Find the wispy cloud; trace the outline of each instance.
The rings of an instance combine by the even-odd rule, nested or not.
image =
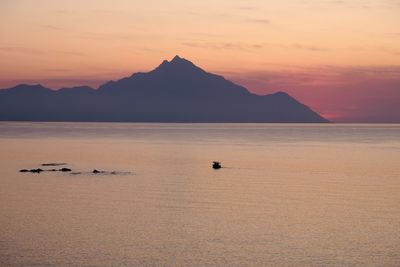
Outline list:
[[[37,24],[36,26],[42,29],[64,33],[71,35],[71,37],[83,39],[100,40],[104,40],[109,41],[110,39],[115,40],[124,40],[128,41],[146,38],[153,38],[154,35],[147,33],[134,33],[136,34],[128,33],[122,33],[94,31],[90,31],[77,29],[73,29],[60,26],[56,25],[46,24]]]
[[[271,21],[268,19],[248,19],[245,21],[253,23],[266,24],[271,24]]]
[[[126,41],[141,40],[145,38],[147,39],[155,37],[151,34],[141,34],[119,33],[99,32],[95,32],[85,31],[83,32],[77,32],[76,37],[83,39],[102,40],[107,40],[105,41],[114,40],[121,40]]]
[[[380,90],[394,90],[398,92],[393,94],[400,96],[400,65],[392,66],[351,66],[347,67],[329,66],[305,67],[307,66],[292,67],[294,68],[284,67],[281,69],[267,70],[241,71],[227,70],[218,73],[248,88],[256,93],[262,94],[274,92],[279,90],[293,92],[302,92],[298,95],[307,95],[312,93],[312,90],[324,90],[322,88],[337,89],[339,94],[341,90],[349,90],[362,92],[363,88],[376,92]]]
[[[332,4],[345,4],[345,1],[341,0],[330,0],[332,1],[327,1],[327,3]]]
[[[259,49],[263,47],[263,45],[261,44],[248,44],[236,42],[220,42],[222,43],[216,42],[183,42],[182,45],[190,47],[200,48],[203,49],[224,50],[250,50]]]
[[[55,11],[55,13],[60,14],[73,14],[73,12],[67,9],[59,9]]]
[[[207,49],[214,49],[218,50],[225,49],[231,49],[242,50],[243,48],[244,47],[240,44],[230,43],[216,43],[198,42],[183,42],[182,45],[190,47],[200,48]]]
[[[233,8],[235,9],[240,10],[251,11],[258,10],[261,8],[258,6],[252,6],[248,5],[250,6],[240,6]]]
[[[40,56],[48,54],[61,54],[75,56],[83,57],[84,56],[89,56],[86,54],[81,52],[69,51],[56,50],[52,50],[46,49],[48,50],[18,46],[8,46],[6,47],[0,47],[0,52],[13,53],[29,55],[35,55]]]
[[[88,55],[88,54],[80,52],[70,51],[52,51],[52,52],[60,54],[75,56],[80,57],[87,57]]]
[[[232,37],[228,34],[218,33],[199,32],[188,32],[186,35],[194,36],[199,37],[216,38],[227,38]]]
[[[325,47],[316,46],[310,45],[296,44],[294,44],[287,47],[292,48],[300,50],[314,51],[315,52],[328,51],[329,49]]]
[[[330,51],[329,47],[324,47],[312,45],[300,44],[285,44],[263,43],[256,43],[250,44],[252,43],[234,42],[200,42],[196,41],[194,42],[183,42],[182,45],[192,47],[207,49],[221,50],[225,49],[232,50],[238,50],[249,51],[268,47],[272,47],[281,49],[298,50],[302,50],[312,52],[323,52]]]
[[[399,8],[400,6],[400,1],[398,0],[384,0],[380,1],[381,6],[387,8]]]
[[[26,47],[12,46],[8,46],[10,47],[0,47],[0,51],[7,52],[24,54],[39,55],[45,54],[44,53],[44,51],[37,49]]]
[[[59,68],[47,68],[49,69],[44,69],[44,71],[49,72],[69,72],[73,71],[71,69]]]
[[[293,43],[295,44],[287,44],[269,43],[262,43],[263,47],[271,47],[283,49],[288,50],[302,50],[312,52],[324,52],[332,50],[330,49],[332,48],[325,47],[309,44]]]
[[[38,24],[37,26],[43,29],[51,30],[56,31],[71,31],[66,28],[54,25],[46,24]]]
[[[394,56],[400,56],[400,50],[392,47],[382,46],[384,47],[379,47],[378,49],[383,52]]]
[[[184,14],[195,17],[198,17],[212,19],[219,19],[217,20],[224,18],[232,18],[236,16],[236,15],[226,12],[198,12],[190,10],[186,11],[182,11],[184,12]],[[180,14],[182,14],[181,12]]]

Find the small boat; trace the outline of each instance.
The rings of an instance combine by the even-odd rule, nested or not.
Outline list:
[[[221,167],[221,166],[220,162],[216,161],[213,161],[213,163],[212,168],[215,169],[220,169]]]

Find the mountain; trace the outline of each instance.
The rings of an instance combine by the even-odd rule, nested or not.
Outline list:
[[[63,88],[57,91],[38,85],[19,85],[12,88],[0,90],[0,120],[49,121],[107,121],[130,122],[328,122],[322,117],[284,92],[267,95],[256,95],[251,93],[245,88],[229,81],[220,76],[206,72],[187,60],[176,56],[170,61],[164,60],[158,67],[148,73],[137,73],[117,81],[110,81],[102,85],[96,90],[85,86],[70,88]]]

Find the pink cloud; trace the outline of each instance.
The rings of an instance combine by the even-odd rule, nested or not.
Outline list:
[[[223,73],[224,76],[246,87],[253,92],[259,94],[265,94],[277,91],[285,91],[312,108],[321,114],[334,121],[341,122],[400,122],[400,66],[388,66],[384,67],[330,67],[312,68],[246,73],[237,73],[229,72]]]

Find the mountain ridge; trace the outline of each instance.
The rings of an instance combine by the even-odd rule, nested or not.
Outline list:
[[[96,89],[86,86],[79,86],[54,90],[45,87],[39,84],[33,85],[26,85],[22,84],[11,88],[0,90],[0,120],[29,120],[92,121],[168,122],[329,122],[305,105],[284,92],[277,92],[273,94],[257,95],[252,93],[244,87],[236,84],[226,79],[222,76],[207,72],[190,61],[176,55],[171,61],[165,60],[156,68],[148,72],[139,72],[118,80],[105,82]]]

